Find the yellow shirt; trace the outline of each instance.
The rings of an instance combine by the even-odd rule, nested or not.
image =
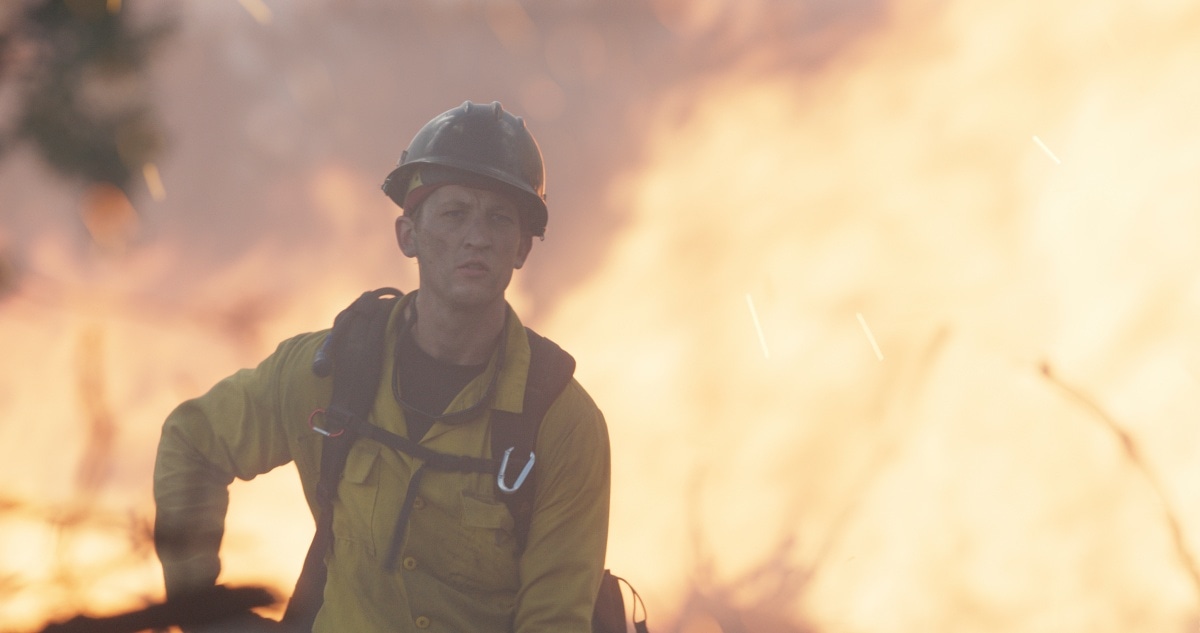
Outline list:
[[[535,444],[537,486],[526,551],[517,558],[512,516],[495,494],[495,475],[427,471],[421,482],[396,571],[385,571],[384,560],[413,471],[420,461],[368,439],[359,439],[350,451],[334,505],[334,544],[327,556],[328,581],[313,631],[412,631],[489,633],[590,632],[592,610],[603,567],[607,537],[610,479],[608,432],[601,411],[574,379],[548,410]],[[313,375],[310,364],[327,331],[289,338],[255,369],[244,369],[218,383],[204,396],[182,403],[165,421],[155,469],[154,490],[158,507],[156,534],[169,595],[213,584],[219,572],[218,548],[228,502],[227,487],[234,477],[248,479],[295,460],[310,508],[314,508],[322,437],[307,426],[310,413],[329,403],[333,381]],[[505,356],[490,409],[521,412],[530,353],[524,327],[509,310]],[[488,411],[459,424],[436,422],[419,444],[443,454],[491,457]],[[393,347],[402,312],[412,296],[401,299],[389,322],[383,376],[368,422],[405,436],[405,418],[391,391]],[[487,368],[458,394],[446,412],[464,410],[482,398],[498,362],[494,354]]]

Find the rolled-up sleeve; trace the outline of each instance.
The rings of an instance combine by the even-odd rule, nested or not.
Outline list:
[[[203,396],[183,402],[169,414],[164,424],[156,458],[153,487],[156,505],[155,544],[163,567],[168,597],[214,584],[220,571],[218,555],[228,504],[228,487],[235,477],[246,481],[292,460],[280,396],[282,385],[312,341],[300,336],[281,343],[277,350],[254,369],[243,369],[216,384]]]

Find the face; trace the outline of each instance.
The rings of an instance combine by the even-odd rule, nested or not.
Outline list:
[[[421,205],[416,217],[405,215],[396,220],[397,237],[402,253],[418,260],[421,293],[444,304],[447,308],[466,311],[481,310],[503,304],[505,291],[514,271],[522,266],[531,248],[533,238],[522,231],[519,210],[514,200],[502,193],[452,184],[439,187]]]

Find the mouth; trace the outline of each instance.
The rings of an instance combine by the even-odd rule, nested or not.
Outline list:
[[[459,270],[469,274],[483,274],[489,272],[490,268],[484,263],[478,260],[471,260],[457,266],[458,270]]]

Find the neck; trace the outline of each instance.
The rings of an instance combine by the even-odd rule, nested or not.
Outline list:
[[[422,350],[439,361],[457,365],[472,365],[488,362],[504,329],[507,304],[501,301],[482,310],[469,312],[451,309],[418,291],[414,301],[418,316],[412,330],[413,339]]]

